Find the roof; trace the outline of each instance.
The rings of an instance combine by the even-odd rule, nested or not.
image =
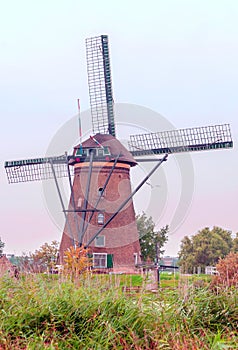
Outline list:
[[[127,163],[131,166],[135,166],[137,163],[130,152],[121,144],[121,142],[111,135],[109,134],[99,134],[99,133],[91,137],[82,143],[82,147],[85,148],[91,148],[100,147],[94,140],[94,139],[101,145],[105,147],[108,147],[112,156],[111,159],[115,158],[120,154],[118,161],[119,162]],[[74,155],[76,151],[76,149],[80,148],[80,144],[74,147]]]

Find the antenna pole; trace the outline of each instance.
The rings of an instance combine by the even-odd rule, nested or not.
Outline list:
[[[80,99],[77,99],[78,112],[78,116],[79,130],[80,147],[81,150],[82,148],[82,127],[81,123],[80,108]]]

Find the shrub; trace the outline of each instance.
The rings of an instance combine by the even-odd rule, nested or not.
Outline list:
[[[216,266],[217,272],[218,270],[218,275],[213,277],[212,284],[211,282],[212,287],[217,286],[229,287],[234,286],[238,286],[238,253],[235,253],[231,252],[224,258],[219,260],[218,264]]]
[[[82,246],[80,247],[71,247],[65,252],[64,263],[64,272],[65,276],[69,276],[73,280],[78,279],[80,274],[81,275],[86,275],[89,270],[89,269],[92,265],[92,259],[89,258],[89,249]]]

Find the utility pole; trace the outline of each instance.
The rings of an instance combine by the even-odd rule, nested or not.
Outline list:
[[[155,254],[156,252],[155,264],[157,271],[157,282],[159,287],[160,285],[160,277],[159,262],[159,257],[160,259],[159,254],[160,256],[159,251],[159,242],[157,242],[157,236],[155,239]]]

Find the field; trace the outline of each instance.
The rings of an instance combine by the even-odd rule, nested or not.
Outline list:
[[[157,293],[151,293],[145,290],[145,285],[142,276],[109,275],[88,276],[73,282],[54,275],[27,275],[17,279],[7,277],[1,278],[0,291],[1,314],[0,323],[0,349],[125,349],[145,349],[149,350],[158,349],[200,349],[238,349],[238,290],[232,288],[214,292],[209,287],[209,278],[202,276],[192,277],[161,273],[161,286]],[[125,285],[131,287],[140,285],[140,291],[122,292]]]

